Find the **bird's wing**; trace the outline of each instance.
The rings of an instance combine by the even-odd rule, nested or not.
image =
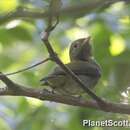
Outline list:
[[[69,68],[70,69],[77,75],[84,75],[97,78],[98,76],[100,79],[101,74],[101,70],[99,65],[93,60],[90,62],[86,62],[82,61],[76,62],[78,61],[74,62],[71,62],[65,65]],[[41,81],[46,83],[48,80],[55,78],[59,76],[62,77],[60,76],[65,76],[66,74],[62,68],[57,66],[51,74],[46,77],[42,78]]]
[[[83,75],[95,77],[100,77],[101,75],[101,70],[99,65],[93,60],[94,61],[88,62],[81,61],[77,62],[78,61],[74,62],[72,62],[65,65],[70,69],[77,75]],[[65,75],[65,74],[64,70],[60,67],[56,67],[53,73],[51,74],[54,75]]]

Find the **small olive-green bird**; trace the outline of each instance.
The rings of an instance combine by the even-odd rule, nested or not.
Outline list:
[[[82,81],[85,85],[87,87],[92,88],[96,85],[98,81],[101,76],[101,71],[100,67],[96,62],[92,56],[92,50],[90,42],[90,37],[86,38],[79,39],[73,42],[71,45],[69,53],[70,59],[70,63],[66,64],[65,65],[73,71]],[[45,85],[50,86],[53,90],[54,92],[65,95],[80,95],[85,92],[77,82],[75,81],[68,75],[64,72],[65,71],[58,66],[57,66],[52,73],[48,76],[41,79],[42,84]]]

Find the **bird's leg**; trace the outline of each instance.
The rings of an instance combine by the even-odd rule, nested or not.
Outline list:
[[[82,97],[82,95],[75,95],[75,97],[81,99]]]
[[[55,88],[52,88],[51,91],[52,94],[55,94]]]

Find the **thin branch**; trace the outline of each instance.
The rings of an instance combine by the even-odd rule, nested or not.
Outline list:
[[[126,3],[130,3],[130,0],[96,0],[94,1],[93,1],[81,3],[80,4],[67,7],[61,9],[60,13],[61,13],[63,18],[69,18],[80,17],[91,12],[97,11],[97,9],[107,8],[109,6],[114,3],[122,1]],[[25,18],[36,19],[41,19],[45,18],[49,16],[49,12],[48,11],[42,12],[41,11],[39,12],[31,11],[27,9],[16,9],[16,10],[7,14],[1,15],[0,18],[0,24],[3,24],[12,20],[24,18],[25,20]]]
[[[104,108],[106,104],[104,100],[96,95],[94,92],[87,87],[85,85],[79,78],[79,77],[72,72],[69,68],[64,65],[55,52],[52,47],[48,39],[50,35],[51,31],[53,31],[58,23],[57,21],[56,24],[52,25],[49,24],[46,30],[44,31],[46,32],[42,32],[41,38],[47,49],[50,55],[50,56],[52,59],[54,61],[64,70],[66,74],[70,75],[73,80],[78,83],[85,92],[91,97],[98,102],[99,106],[101,107],[103,106]],[[50,19],[49,17],[48,22],[53,23],[49,21],[51,20]],[[59,19],[56,20],[59,21]],[[54,17],[53,15],[52,17]]]
[[[17,71],[5,74],[3,75],[8,76],[9,76],[23,72],[29,70],[38,66],[46,62],[52,58],[47,58],[31,66],[21,69]],[[2,75],[1,73],[0,76]]]
[[[45,101],[51,101],[59,103],[67,104],[68,105],[77,106],[81,107],[94,109],[103,111],[108,112],[124,114],[130,114],[130,105],[126,104],[117,103],[105,102],[106,103],[106,107],[99,107],[98,103],[96,101],[92,100],[88,100],[81,98],[74,97],[70,96],[61,95],[54,93],[51,92],[45,89],[39,88],[33,88],[22,86],[18,84],[15,83],[6,77],[7,76],[2,75],[0,78],[7,86],[6,87],[7,89],[2,90],[4,91],[0,91],[0,96],[24,96],[31,97]]]
[[[69,68],[64,65],[58,57],[56,53],[55,53],[48,40],[48,39],[50,32],[45,32],[44,36],[42,37],[41,37],[43,42],[44,42],[50,55],[51,58],[52,56],[52,58],[65,72],[66,73],[71,76],[73,80],[74,80],[84,89],[86,93],[99,103],[100,105],[101,107],[101,105],[105,107],[105,103],[104,100],[99,97],[95,94],[87,87],[86,87],[78,77],[78,76],[75,75]]]

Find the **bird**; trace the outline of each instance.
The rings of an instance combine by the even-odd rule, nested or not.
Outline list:
[[[94,58],[92,54],[92,51],[91,38],[90,36],[86,38],[81,38],[72,42],[72,43],[69,50],[70,62],[64,65],[67,67],[77,75],[79,79],[83,82],[85,86],[91,89],[95,87],[101,76],[101,68],[100,66]],[[69,95],[73,96],[77,95],[81,96],[85,92],[77,82],[72,79],[70,75],[65,73],[65,72],[60,66],[56,66],[52,72],[46,77],[42,78],[40,81],[42,85],[44,85],[49,86],[52,90],[54,92],[63,95]]]

